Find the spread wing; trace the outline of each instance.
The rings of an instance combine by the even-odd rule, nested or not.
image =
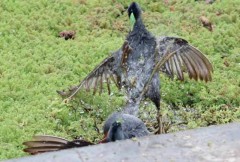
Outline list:
[[[54,151],[71,148],[78,147],[85,147],[83,146],[93,145],[93,143],[83,140],[79,139],[77,140],[69,141],[65,139],[58,137],[46,135],[42,135],[38,136],[34,136],[33,140],[25,142],[22,144],[28,147],[23,150],[23,151],[33,155],[41,153]]]
[[[93,88],[93,90],[94,95],[99,89],[99,93],[101,93],[103,88],[103,83],[106,82],[109,95],[111,93],[110,84],[112,80],[119,89],[121,88],[121,76],[119,72],[120,68],[119,67],[121,63],[122,65],[123,59],[121,62],[122,57],[128,53],[129,53],[130,47],[127,41],[123,44],[122,48],[115,52],[110,56],[105,59],[85,78],[81,81],[79,85],[75,86],[71,86],[68,91],[56,91],[64,98],[68,97],[68,99],[70,99],[74,97],[80,89],[84,89],[88,91]]]
[[[157,38],[157,61],[158,61],[165,55],[169,53],[174,53],[166,62],[160,69],[162,71],[171,77],[174,77],[175,74],[179,80],[184,80],[184,77],[183,72],[187,72],[189,76],[191,79],[200,80],[210,81],[212,80],[211,73],[213,72],[213,68],[211,64],[207,58],[203,55],[203,53],[191,45],[185,40],[180,38],[172,37],[159,37],[161,38]]]

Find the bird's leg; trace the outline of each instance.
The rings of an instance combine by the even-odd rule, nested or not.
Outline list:
[[[155,132],[155,134],[161,134],[165,133],[163,126],[162,113],[161,115],[160,109],[161,108],[157,109],[157,118],[156,116],[158,124],[158,128]]]

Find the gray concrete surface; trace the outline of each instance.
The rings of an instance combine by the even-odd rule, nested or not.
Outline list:
[[[232,123],[230,124],[222,125],[196,129],[168,134],[148,136],[140,139],[136,139],[114,142],[115,143],[102,144],[80,148],[72,149],[32,156],[9,160],[6,162],[93,162],[97,162],[101,161],[108,162],[150,162],[154,161],[161,162],[193,162],[198,161],[221,162],[240,162],[240,123]]]

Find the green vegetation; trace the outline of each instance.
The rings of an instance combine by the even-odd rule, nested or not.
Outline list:
[[[96,130],[96,126],[101,130],[102,123],[110,113],[114,111],[124,104],[124,98],[122,93],[115,90],[112,96],[107,96],[107,91],[101,96],[93,96],[89,93],[81,92],[76,100],[68,105],[64,104],[55,91],[76,84],[82,79],[100,62],[111,52],[120,47],[130,27],[129,21],[125,10],[130,1],[123,0],[119,1],[111,0],[102,1],[98,0],[88,1],[84,0],[1,0],[0,5],[0,94],[0,144],[0,159],[6,159],[27,156],[22,150],[22,142],[30,139],[34,134],[46,134],[55,135],[71,139],[80,135],[85,139],[97,141],[102,137]],[[162,75],[162,106],[164,114],[168,114],[171,121],[182,122],[181,125],[174,124],[170,127],[169,132],[185,129],[237,121],[240,119],[240,48],[239,44],[240,22],[239,16],[240,10],[240,0],[227,0],[217,1],[211,5],[203,1],[185,0],[180,1],[170,0],[167,5],[163,2],[138,0],[144,11],[144,21],[149,30],[158,35],[180,36],[186,39],[203,52],[212,61],[214,69],[213,81],[209,83],[197,82],[188,79],[184,82],[170,80]],[[151,126],[155,115],[155,107],[147,102],[141,109],[141,118]],[[76,30],[76,39],[67,41],[58,37],[58,33],[64,30]],[[203,27],[198,18],[203,14],[214,24],[213,33]]]

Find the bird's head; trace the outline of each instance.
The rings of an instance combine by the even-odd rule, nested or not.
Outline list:
[[[105,138],[99,143],[112,142],[113,142],[117,140],[121,140],[125,139],[124,134],[122,127],[122,125],[121,121],[117,121],[113,122],[108,131],[107,133],[106,131]]]
[[[136,2],[132,2],[129,7],[128,10],[128,14],[132,27],[133,27],[136,21],[141,18],[141,12],[142,12],[140,7]]]
[[[115,121],[110,128],[108,132],[107,138],[107,142],[113,142],[117,140],[122,140],[124,139],[124,135],[122,127],[121,121]]]

